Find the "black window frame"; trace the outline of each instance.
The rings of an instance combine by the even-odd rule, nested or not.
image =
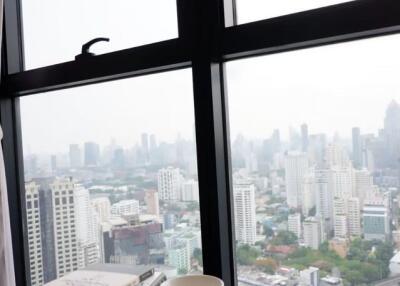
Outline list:
[[[29,268],[29,257],[24,254],[29,250],[26,237],[23,163],[19,101],[20,97],[43,92],[185,68],[192,68],[199,184],[200,192],[200,208],[204,269],[205,274],[214,275],[223,279],[226,286],[237,285],[235,267],[235,251],[230,164],[228,102],[224,62],[249,57],[283,52],[400,32],[400,0],[359,0],[240,25],[236,25],[235,0],[177,0],[179,38],[100,55],[87,60],[66,62],[36,69],[24,71],[21,0],[5,0],[2,53],[2,68],[0,106],[0,119],[4,133],[3,144],[12,227],[13,251],[17,285],[30,285]]]

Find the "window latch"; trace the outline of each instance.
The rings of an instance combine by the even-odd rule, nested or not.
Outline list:
[[[98,42],[104,41],[109,42],[109,38],[105,38],[101,37],[100,38],[96,38],[82,45],[82,49],[81,54],[77,55],[75,58],[75,60],[87,59],[88,58],[95,56],[95,54],[90,52],[90,47],[94,44]]]

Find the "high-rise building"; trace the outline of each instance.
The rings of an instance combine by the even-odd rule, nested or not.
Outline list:
[[[159,196],[161,200],[173,201],[177,201],[180,197],[181,187],[182,183],[182,179],[179,168],[167,167],[169,168],[163,168],[158,171],[158,188]]]
[[[73,168],[78,168],[82,166],[82,156],[80,146],[77,144],[70,144],[69,147],[69,155],[70,167]]]
[[[353,160],[353,164],[355,168],[360,169],[362,166],[362,143],[360,131],[360,128],[356,127],[352,128],[352,144]]]
[[[332,167],[334,166],[340,168],[346,168],[350,166],[350,161],[347,153],[345,149],[340,145],[336,143],[333,143],[328,145],[325,151],[326,163],[327,161],[328,166]]]
[[[277,129],[275,129],[271,137],[271,141],[272,149],[273,153],[279,152],[281,148],[280,133],[281,132]]]
[[[160,213],[159,202],[158,192],[155,190],[146,190],[145,193],[145,198],[144,198],[146,206],[147,206],[147,213],[150,214],[154,215],[158,217]]]
[[[296,213],[294,214],[290,214],[288,217],[288,231],[290,231],[294,233],[299,239],[302,237],[302,228],[301,219],[301,215],[300,213]]]
[[[384,135],[386,146],[385,146],[387,154],[387,167],[398,168],[398,162],[400,158],[400,123],[399,125],[400,119],[400,106],[397,102],[393,100],[389,105],[386,111],[386,114],[384,122]]]
[[[354,173],[355,188],[355,192],[354,196],[360,199],[360,205],[363,205],[364,200],[370,196],[373,191],[374,188],[373,183],[373,179],[368,170],[364,169],[360,170],[355,170]]]
[[[78,269],[78,253],[77,230],[75,207],[74,198],[75,185],[71,178],[69,179],[55,179],[50,185],[53,207],[53,223],[51,226],[54,232],[54,252],[57,278],[61,277],[68,273]]]
[[[360,200],[357,198],[353,197],[348,199],[348,203],[347,207],[348,207],[347,213],[348,223],[348,227],[349,235],[357,237],[361,236],[361,217]]]
[[[381,240],[385,240],[389,238],[390,232],[390,226],[389,211],[388,207],[383,204],[372,204],[366,203],[363,208],[363,228],[364,238],[367,240],[375,240],[373,239]]]
[[[341,198],[335,197],[334,200],[333,205],[334,217],[334,236],[337,238],[347,238],[348,236],[347,214],[347,199],[345,198]]]
[[[303,184],[302,203],[302,212],[304,216],[308,216],[310,211],[316,206],[316,187],[314,173],[309,173],[304,176]]]
[[[116,203],[111,206],[111,214],[114,215],[119,216],[123,216],[138,215],[140,211],[139,205],[139,201],[133,199],[131,200],[122,200]]]
[[[94,264],[100,262],[100,258],[99,237],[98,235],[99,231],[99,222],[94,209],[90,202],[89,194],[88,190],[81,186],[76,186],[74,193],[74,198],[76,218],[76,226],[78,242],[78,246],[79,268],[85,267],[91,264]]]
[[[143,153],[144,159],[143,157],[144,161],[145,164],[149,163],[150,158],[149,155],[150,146],[149,145],[149,137],[147,133],[142,133],[141,136],[141,146]]]
[[[38,187],[39,193],[40,223],[40,227],[42,244],[43,266],[43,282],[46,283],[78,269],[79,264],[75,206],[74,197],[75,185],[72,178],[40,178],[33,181]]]
[[[323,228],[322,221],[317,217],[307,217],[303,223],[303,231],[304,243],[306,246],[317,250],[322,242],[326,239],[325,238],[323,234]]]
[[[255,186],[247,181],[245,180],[236,180],[233,187],[234,207],[235,229],[236,239],[241,243],[253,245],[256,241],[256,227],[257,229],[256,220],[255,191]]]
[[[328,176],[329,170],[321,168],[315,170],[315,177],[316,209],[316,216],[320,217],[323,222],[324,226],[325,233],[328,234],[333,230],[333,195],[330,191],[328,187]]]
[[[111,205],[110,200],[106,197],[102,197],[100,198],[96,198],[92,200],[91,201],[93,207],[98,216],[101,223],[103,222],[107,222],[109,220],[111,212]]]
[[[302,124],[301,127],[301,132],[302,148],[302,152],[307,152],[308,150],[309,139],[308,128],[307,124]]]
[[[43,258],[42,251],[41,228],[40,216],[39,195],[39,186],[34,182],[30,182],[25,184],[26,209],[28,230],[29,256],[29,260],[31,284],[37,286],[43,285]]]
[[[348,238],[349,236],[356,237],[361,235],[361,222],[360,203],[359,199],[354,197],[348,198],[337,198],[337,196],[334,200],[334,234],[336,238]]]
[[[311,162],[316,164],[320,164],[324,163],[325,159],[325,152],[327,143],[326,136],[325,134],[311,134],[313,135],[309,135],[308,148],[308,152],[310,159]]]
[[[149,145],[150,151],[156,150],[155,149],[157,148],[157,144],[156,137],[154,134],[151,134],[150,137],[150,147]]]
[[[331,166],[328,173],[328,186],[329,192],[331,192],[334,197],[343,198],[348,198],[354,196],[355,190],[354,174],[352,167]]]
[[[300,208],[302,204],[303,184],[304,176],[308,170],[308,161],[306,156],[304,153],[294,152],[289,152],[285,159],[285,173],[286,189],[287,203],[289,207],[296,208]]]
[[[114,168],[121,168],[125,167],[126,162],[125,157],[125,153],[123,149],[121,148],[116,148],[113,153],[112,164]]]
[[[93,142],[86,142],[84,145],[84,162],[85,166],[96,166],[99,164],[100,156],[100,150],[99,145]]]
[[[192,179],[186,181],[182,184],[181,199],[183,201],[199,201],[199,186],[197,181]]]

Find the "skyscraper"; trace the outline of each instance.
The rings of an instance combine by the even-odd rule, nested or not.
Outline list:
[[[304,153],[294,152],[289,152],[285,158],[285,172],[286,190],[287,202],[289,207],[296,208],[300,208],[302,203],[303,185],[304,176],[308,170],[308,161],[306,156]]]
[[[245,180],[236,180],[233,187],[234,207],[235,229],[236,238],[239,242],[252,245],[256,242],[256,217],[255,194],[255,186],[249,182]]]
[[[151,134],[150,137],[150,144],[149,148],[151,152],[152,151],[156,149],[157,147],[157,143],[155,134]]]
[[[29,252],[29,260],[31,284],[34,285],[43,285],[43,262],[42,247],[41,230],[40,217],[39,194],[39,186],[34,182],[25,183],[26,208],[28,231],[28,242],[30,247]]]
[[[348,199],[348,209],[347,213],[348,221],[348,227],[349,235],[358,237],[361,236],[361,217],[360,200],[357,198],[352,198]]]
[[[76,216],[76,226],[78,242],[78,246],[79,268],[85,267],[91,264],[98,263],[100,260],[99,235],[98,237],[99,230],[98,228],[99,220],[95,213],[94,209],[90,202],[89,194],[88,190],[81,186],[76,186],[74,193],[74,200]]]
[[[61,277],[68,273],[78,269],[78,247],[77,238],[76,217],[74,199],[75,183],[70,179],[55,179],[50,185],[53,207],[53,224],[49,227],[53,227],[54,237],[54,252],[57,278]]]
[[[70,167],[73,168],[77,168],[82,166],[82,157],[81,150],[78,144],[70,144],[69,147],[69,153]]]
[[[288,231],[290,231],[294,233],[299,239],[302,237],[302,228],[301,219],[301,215],[300,213],[296,213],[294,214],[290,214],[288,217]]]
[[[78,269],[78,247],[74,195],[75,185],[71,178],[42,178],[40,179],[35,179],[34,183],[38,186],[39,190],[40,225],[42,245],[43,261],[43,282],[46,283]]]
[[[85,166],[96,166],[99,164],[100,154],[100,150],[99,145],[93,142],[86,142],[84,145],[84,162]]]
[[[316,216],[320,217],[323,222],[324,226],[324,230],[326,234],[330,233],[333,229],[333,194],[329,191],[328,184],[328,175],[329,169],[319,168],[315,170],[316,186],[315,185],[316,199]]]
[[[307,124],[302,124],[301,127],[301,132],[302,148],[302,152],[307,152],[308,150],[309,139],[308,128]]]
[[[303,180],[303,184],[302,203],[302,212],[304,216],[308,216],[310,211],[316,206],[316,187],[314,174],[311,171],[310,173],[305,175]]]
[[[332,166],[328,172],[328,188],[331,193],[333,197],[344,198],[348,198],[354,196],[355,190],[355,184],[353,170],[351,167]]]
[[[143,152],[144,158],[144,162],[145,164],[149,163],[149,137],[147,133],[142,133],[141,138],[141,147]]]
[[[389,105],[386,111],[386,114],[384,122],[384,133],[386,145],[387,155],[387,167],[397,168],[398,162],[400,158],[400,123],[399,125],[400,119],[400,106],[397,102],[393,100]]]
[[[334,236],[337,238],[347,238],[348,236],[347,212],[347,199],[345,198],[340,198],[336,197],[334,200],[333,204],[334,216]]]
[[[182,180],[179,168],[167,167],[169,168],[163,168],[158,171],[158,190],[160,199],[162,200],[177,201],[181,196],[180,191],[181,193],[181,188]]]
[[[353,159],[353,163],[354,167],[358,169],[362,167],[362,144],[361,139],[360,128],[356,127],[352,128],[352,145]]]
[[[350,166],[350,161],[347,153],[344,147],[336,143],[333,143],[328,145],[325,152],[326,160],[327,164],[331,167],[346,168]]]
[[[355,192],[354,196],[358,198],[359,198],[361,206],[362,204],[363,206],[364,201],[374,189],[372,175],[371,177],[370,172],[365,169],[361,169],[363,170],[355,170],[354,174],[355,188]]]

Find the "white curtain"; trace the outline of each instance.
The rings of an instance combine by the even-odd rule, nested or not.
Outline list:
[[[12,250],[12,246],[11,233],[9,212],[7,190],[5,172],[2,147],[0,150],[0,286],[15,286],[14,267]],[[0,0],[0,47],[1,45],[1,41],[2,35],[1,35],[3,19],[2,17],[3,13],[3,0]],[[0,126],[0,142],[3,137],[3,132]]]
[[[2,148],[0,151],[0,286],[15,286],[14,269],[12,249],[11,231],[10,224],[7,190],[5,173]],[[0,140],[2,140],[3,136],[2,130],[0,126]]]

